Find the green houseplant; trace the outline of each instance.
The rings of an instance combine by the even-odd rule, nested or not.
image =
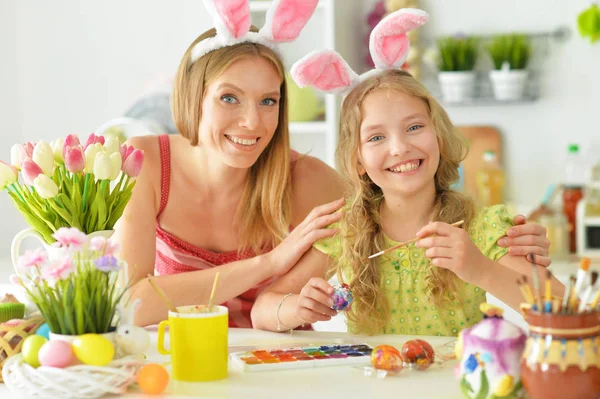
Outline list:
[[[490,71],[490,77],[496,99],[501,100],[517,100],[523,97],[525,85],[527,78],[527,67],[529,63],[531,55],[531,44],[530,40],[527,36],[520,34],[495,35],[486,47],[494,66],[494,70]]]
[[[459,102],[473,98],[475,87],[475,75],[474,68],[477,60],[479,44],[479,39],[474,37],[458,36],[440,37],[436,42],[437,48],[439,54],[437,64],[439,71],[438,76],[443,97],[445,101],[452,102]]]

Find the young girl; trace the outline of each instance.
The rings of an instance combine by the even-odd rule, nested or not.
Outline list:
[[[327,51],[310,54],[295,65],[291,73],[299,84],[309,83],[319,89],[347,93],[341,109],[338,155],[339,167],[353,190],[342,219],[336,226],[340,234],[316,243],[295,268],[259,296],[252,312],[255,327],[282,331],[306,323],[328,320],[337,313],[331,309],[333,288],[325,281],[336,271],[340,279],[348,283],[355,301],[347,313],[350,333],[389,333],[435,335],[457,335],[460,330],[480,321],[479,303],[485,302],[487,291],[516,309],[522,299],[516,280],[522,274],[531,276],[532,266],[524,256],[513,256],[496,243],[514,223],[505,207],[500,205],[476,210],[471,198],[450,189],[450,185],[458,179],[458,165],[465,158],[467,147],[445,111],[422,85],[408,73],[398,69],[404,60],[409,47],[404,34],[425,22],[426,15],[418,10],[401,10],[385,18],[373,32],[370,48],[377,69],[358,78],[338,55]],[[421,240],[372,259],[368,256],[417,236]],[[553,294],[561,295],[564,288],[556,279],[552,279]],[[459,227],[450,225],[461,220],[465,223]]]

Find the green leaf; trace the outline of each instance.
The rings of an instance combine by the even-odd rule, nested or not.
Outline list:
[[[468,381],[466,380],[466,376],[464,373],[460,381],[460,386],[463,393],[466,397],[470,398],[473,395],[471,395],[474,391],[472,387]]]
[[[486,373],[485,369],[484,368],[481,372],[480,377],[480,387],[479,391],[475,397],[475,399],[485,399],[488,397],[489,389],[489,382]]]

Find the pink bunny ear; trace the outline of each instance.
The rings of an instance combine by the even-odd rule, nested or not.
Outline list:
[[[428,15],[425,11],[417,9],[401,9],[390,14],[378,23],[371,33],[369,45],[370,53],[376,68],[381,69],[385,69],[400,68],[408,56],[410,45],[406,33],[417,28],[426,23],[428,19]]]
[[[248,0],[204,0],[205,6],[213,18],[215,27],[218,35],[229,39],[233,38],[236,39],[245,36],[249,31],[251,25],[250,10]]]
[[[331,93],[342,93],[348,90],[354,83],[358,79],[358,75],[354,72],[339,54],[331,50],[323,50],[310,53],[295,63],[291,69],[291,76],[299,87],[312,86],[321,91]]]
[[[265,25],[261,28],[260,33],[263,37],[276,42],[288,42],[296,39],[312,15],[315,9],[318,4],[318,0],[274,0],[266,15],[266,20]]]

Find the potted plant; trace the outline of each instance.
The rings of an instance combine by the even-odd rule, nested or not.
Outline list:
[[[523,97],[525,85],[527,80],[527,67],[530,59],[531,49],[530,39],[527,36],[518,34],[496,35],[486,47],[492,59],[494,66],[494,70],[490,71],[490,78],[492,85],[495,99],[504,101],[517,100]]]
[[[439,54],[438,61],[438,66],[439,72],[438,76],[443,99],[449,102],[459,102],[471,99],[474,97],[476,76],[474,70],[478,52],[479,40],[474,37],[444,37],[437,40],[437,45]]]

